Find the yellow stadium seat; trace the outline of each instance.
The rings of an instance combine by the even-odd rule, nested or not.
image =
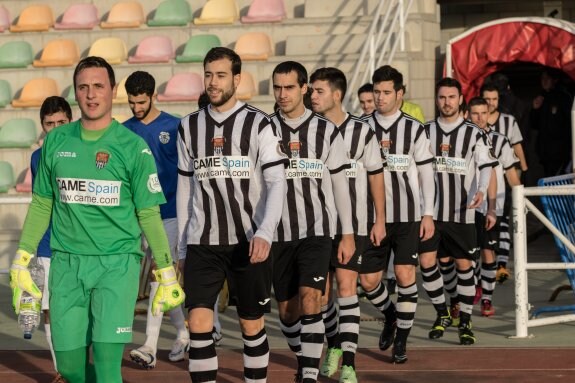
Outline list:
[[[127,48],[123,40],[117,37],[104,37],[106,38],[101,38],[95,41],[90,48],[88,56],[98,56],[103,58],[110,64],[120,64],[127,59]]]
[[[94,4],[72,4],[63,14],[61,22],[55,23],[54,28],[58,30],[75,29],[85,29],[90,30],[99,24],[98,10]]]
[[[71,66],[77,63],[80,57],[80,51],[75,41],[70,39],[58,39],[50,42],[44,47],[40,59],[34,61],[32,66],[36,67]]]
[[[11,22],[11,20],[8,9],[3,5],[0,5],[0,32],[2,32],[9,29]]]
[[[246,71],[241,71],[241,78],[240,83],[236,90],[236,95],[237,99],[242,100],[249,100],[254,96],[258,94],[256,85],[252,75]]]
[[[125,28],[138,28],[145,20],[144,12],[141,4],[137,1],[127,1],[115,3],[110,11],[106,21],[101,22],[100,27],[104,29]]]
[[[273,56],[273,46],[270,38],[266,33],[260,32],[250,32],[239,37],[235,45],[234,51],[240,56],[242,60],[266,60],[271,56]]]
[[[59,96],[58,86],[55,80],[50,78],[37,78],[29,81],[25,84],[18,99],[12,99],[12,106],[17,108],[22,107],[40,107],[45,99],[50,96]]]
[[[235,0],[209,0],[202,9],[200,17],[194,19],[194,24],[198,25],[221,24],[232,24],[239,19],[239,10]]]
[[[10,32],[16,32],[41,31],[48,31],[54,24],[54,18],[52,10],[49,5],[43,4],[39,5],[30,5],[23,9],[18,18],[17,24],[10,26]]]
[[[175,57],[175,52],[170,38],[166,36],[149,36],[140,41],[134,55],[128,58],[128,63],[166,63]]]
[[[128,102],[128,95],[126,90],[125,85],[127,78],[128,77],[124,77],[117,85],[116,97],[113,100],[113,104],[127,104]]]
[[[204,90],[203,77],[196,73],[190,73],[187,72],[183,73],[177,73],[169,80],[163,93],[157,95],[158,101],[197,101],[200,95]]]

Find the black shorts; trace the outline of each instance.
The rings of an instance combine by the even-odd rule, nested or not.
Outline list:
[[[273,270],[273,286],[276,299],[280,302],[287,301],[295,296],[299,293],[299,287],[304,286],[321,290],[323,295],[325,289],[333,240],[329,237],[311,237],[292,241],[280,242],[272,243],[272,251],[274,267]]]
[[[476,212],[475,223],[477,238],[478,247],[482,250],[490,250],[494,251],[498,249],[499,238],[500,232],[500,219],[498,216],[496,223],[490,230],[486,230],[485,226],[486,218],[482,213]]]
[[[362,236],[354,235],[355,244],[356,250],[354,254],[347,264],[341,264],[338,259],[338,249],[339,243],[341,239],[341,235],[336,235],[333,241],[331,257],[329,270],[333,271],[337,268],[345,269],[360,272],[361,266],[363,259],[363,255],[367,248],[371,246],[370,238],[367,236]]]
[[[422,253],[432,251],[437,251],[438,258],[451,257],[458,259],[476,260],[479,248],[477,244],[477,236],[475,224],[458,223],[435,221],[435,235],[430,240],[420,243],[419,250]]]
[[[420,222],[403,222],[399,223],[390,223],[386,224],[386,236],[379,247],[371,246],[363,253],[360,273],[367,274],[378,272],[387,268],[389,258],[392,250],[394,251],[394,265],[418,265],[418,249]]]
[[[212,309],[225,280],[227,278],[230,295],[236,303],[238,316],[244,319],[258,319],[264,314],[270,312],[271,306],[270,300],[271,292],[272,261],[270,256],[265,262],[251,264],[249,257],[249,243],[242,243],[234,245],[225,246],[215,245],[188,245],[184,271],[184,290],[186,294],[186,307],[190,309],[202,307]]]

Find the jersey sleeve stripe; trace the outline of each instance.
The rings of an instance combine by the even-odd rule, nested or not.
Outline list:
[[[190,172],[182,170],[178,168],[178,174],[179,174],[183,176],[192,177],[194,174],[194,172]]]
[[[334,174],[338,173],[343,170],[351,168],[351,165],[349,164],[345,164],[335,169],[330,169],[330,174]]]
[[[286,159],[282,159],[277,161],[271,162],[264,164],[261,165],[261,169],[264,170],[269,168],[275,166],[282,164],[285,168],[286,167],[289,165],[289,161]]]
[[[432,157],[428,159],[423,161],[416,162],[416,165],[420,166],[423,165],[430,163],[432,163],[434,160],[434,158]]]

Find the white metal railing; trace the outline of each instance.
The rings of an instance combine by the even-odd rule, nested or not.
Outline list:
[[[527,271],[534,270],[565,269],[575,269],[575,263],[547,263],[539,262],[530,264],[527,260],[526,214],[528,210],[546,226],[571,252],[575,253],[575,245],[558,230],[537,207],[525,198],[531,196],[558,195],[575,195],[575,185],[563,186],[535,187],[526,187],[520,185],[512,188],[513,211],[513,230],[515,270],[515,292],[516,314],[516,338],[524,338],[529,337],[528,328],[571,321],[575,321],[575,314],[569,314],[533,319],[529,319],[529,311],[531,307],[528,301],[528,284]]]
[[[359,58],[355,66],[351,79],[348,84],[348,91],[343,102],[347,110],[354,111],[357,107],[359,102],[355,94],[355,90],[360,86],[370,80],[371,75],[375,69],[383,64],[385,59],[385,64],[391,64],[399,43],[401,51],[405,50],[405,25],[413,0],[380,0],[378,5],[373,15],[373,19]],[[385,3],[388,7],[383,7]]]

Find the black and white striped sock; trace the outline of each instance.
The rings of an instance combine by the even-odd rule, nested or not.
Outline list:
[[[450,260],[446,262],[439,261],[439,266],[441,275],[442,275],[445,292],[452,298],[457,298],[457,274],[455,268],[455,263],[452,259],[448,259]]]
[[[301,361],[302,365],[303,383],[309,383],[316,382],[318,377],[320,360],[323,348],[324,335],[325,329],[321,313],[318,314],[306,315],[301,316],[301,346],[302,356]]]
[[[332,297],[326,305],[321,307],[323,321],[325,328],[325,335],[329,348],[340,348],[338,322],[338,315],[335,303]]]
[[[244,379],[246,383],[265,383],[267,380],[267,369],[269,361],[269,345],[265,329],[262,329],[259,333],[253,336],[242,334],[242,338],[244,345],[243,355],[244,363]]]
[[[410,331],[413,325],[416,309],[417,308],[418,294],[417,284],[415,283],[405,287],[398,284],[398,296],[396,308],[397,312],[397,330],[396,337],[405,344]]]
[[[190,333],[189,367],[190,376],[193,383],[215,383],[218,369],[218,363],[214,341],[211,332],[205,333]]]
[[[492,301],[493,292],[495,288],[496,282],[496,263],[495,262],[491,263],[482,263],[481,272],[482,299],[486,299]]]
[[[472,314],[474,297],[475,297],[475,288],[473,268],[471,267],[465,270],[457,270],[457,280],[458,278],[457,288],[458,298],[460,306],[460,311],[463,313]]]
[[[339,322],[341,346],[343,352],[342,361],[342,365],[354,367],[355,356],[358,344],[360,319],[360,310],[359,301],[357,295],[355,295],[348,297],[342,297],[338,298],[339,310]]]
[[[377,287],[373,290],[368,292],[366,290],[366,296],[374,306],[376,308],[383,313],[387,321],[393,322],[396,320],[395,311],[395,306],[391,300],[390,300],[388,292],[384,284],[380,282]]]
[[[423,287],[430,299],[437,313],[442,316],[447,316],[446,301],[444,292],[443,279],[436,264],[429,268],[425,268],[421,267],[421,271],[423,283]]]

